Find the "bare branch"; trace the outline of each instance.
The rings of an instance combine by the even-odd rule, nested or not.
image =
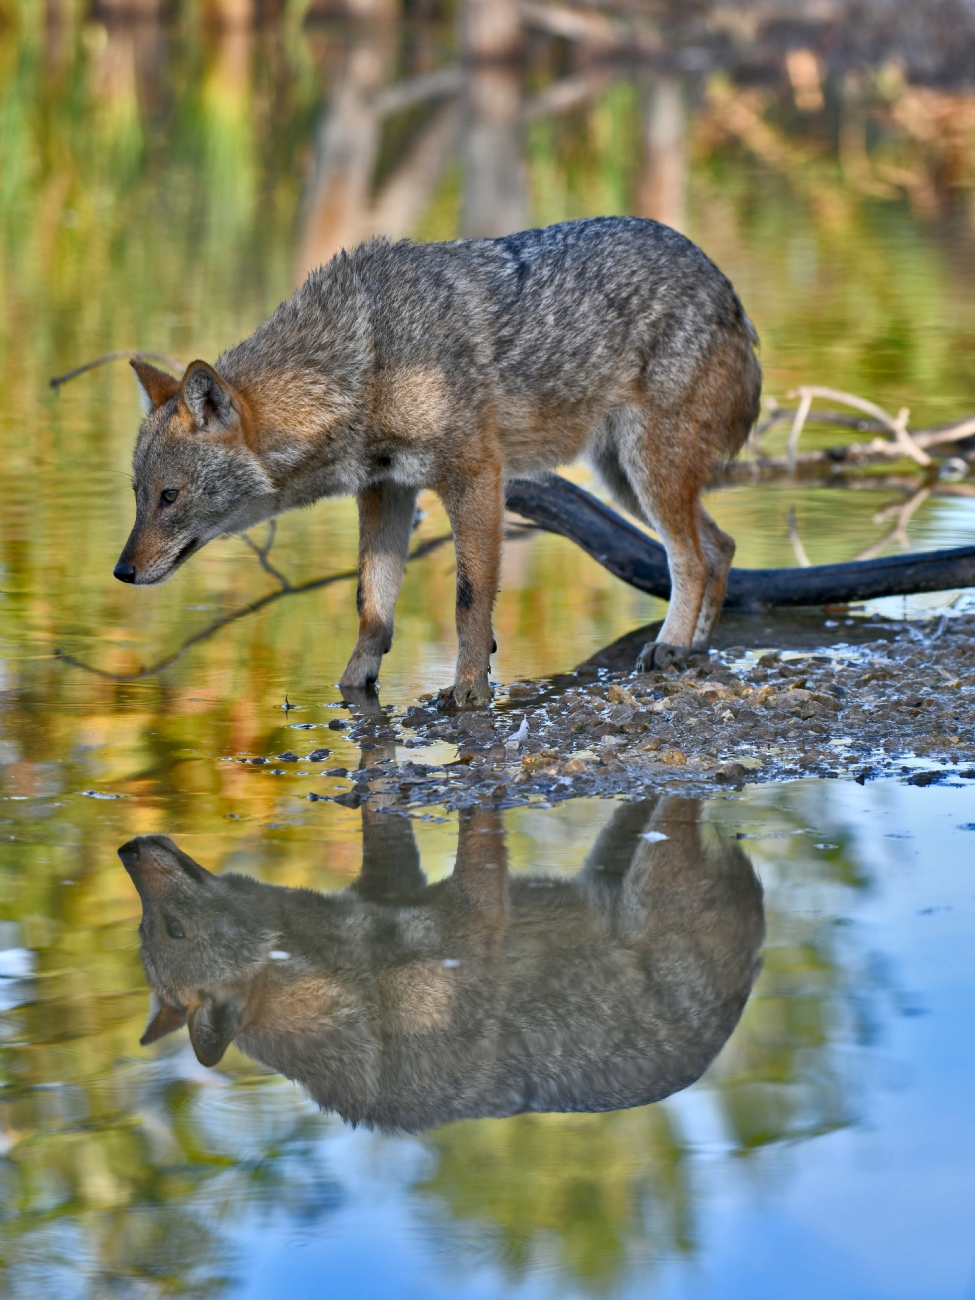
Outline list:
[[[909,410],[903,407],[896,418],[871,401],[843,391],[820,386],[802,386],[789,396],[799,396],[800,401],[789,442],[790,463],[794,466],[798,440],[814,399],[818,397],[838,402],[862,411],[877,420],[888,429],[900,454],[906,455],[922,467],[931,466],[931,459],[916,443],[907,428]]]
[[[373,98],[372,105],[377,112],[383,116],[403,111],[425,101],[457,94],[464,88],[464,70],[456,66],[418,75],[382,89]]]
[[[795,473],[797,449],[800,436],[812,405],[813,395],[807,388],[801,391],[800,404],[796,411],[787,446],[787,456],[790,473]]]
[[[160,362],[173,370],[181,373],[185,368],[181,362],[165,354],[130,349],[126,349],[105,354],[62,375],[51,378],[48,385],[57,391],[62,385],[84,373],[110,362],[121,359],[141,359]]]

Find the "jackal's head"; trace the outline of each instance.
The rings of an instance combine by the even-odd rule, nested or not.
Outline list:
[[[261,971],[271,959],[276,937],[269,927],[265,895],[270,888],[251,878],[235,875],[215,876],[205,870],[164,835],[144,835],[125,843],[117,852],[139,893],[144,913],[139,931],[143,962],[154,997],[154,1012],[140,1042],[146,1045],[187,1024],[197,1058],[207,1066],[217,1064],[232,1039],[245,1024]]]
[[[244,529],[271,513],[272,483],[252,445],[251,415],[245,397],[203,361],[192,362],[180,380],[140,360],[131,361],[144,394],[147,413],[136,444],[133,467],[133,485],[136,497],[136,521],[113,573],[121,581],[145,586],[166,580],[182,562],[215,536]]]

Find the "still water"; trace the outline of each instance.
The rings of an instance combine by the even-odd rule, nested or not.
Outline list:
[[[645,212],[682,227],[732,276],[762,336],[767,395],[782,400],[796,383],[830,383],[934,425],[975,411],[975,255],[970,91],[913,84],[895,58],[804,83],[790,63],[762,82],[696,56],[651,69],[578,62],[561,45],[532,37],[520,65],[457,76],[453,29],[436,23],[302,26],[297,12],[256,31],[195,21],[115,23],[24,5],[0,36],[0,367],[0,1086],[2,1291],[7,1295],[487,1297],[963,1297],[975,1294],[972,927],[975,813],[958,786],[798,780],[701,801],[577,802],[493,813],[478,827],[451,813],[412,820],[305,798],[341,789],[329,768],[358,766],[335,684],[355,635],[354,579],[283,597],[214,631],[159,673],[124,683],[72,668],[57,652],[121,675],[175,653],[188,638],[278,588],[243,540],[214,542],[162,589],[124,589],[110,575],[133,514],[127,466],[140,408],[124,361],[84,375],[53,394],[46,381],[103,352],[138,346],[188,362],[246,335],[313,263],[372,232],[438,239],[608,212]],[[300,946],[301,917],[281,920],[263,949],[285,1015],[336,998],[363,1033],[336,1062],[291,1069],[360,1127],[322,1111],[266,1064],[277,1049],[235,1031],[213,1069],[199,1064],[185,1028],[141,1048],[151,993],[212,980],[210,1022],[235,1027],[228,991],[251,1007],[248,972],[220,964],[205,899],[175,918],[208,970],[148,977],[139,954],[140,897],[115,851],[136,836],[166,834],[208,871],[317,891],[308,915],[341,915],[362,933],[339,970]],[[972,541],[970,483],[921,484],[903,473],[834,486],[756,483],[715,492],[709,507],[738,540],[741,564],[793,564],[796,535],[813,563],[903,544],[918,548]],[[562,672],[662,610],[558,538],[525,535],[509,542],[496,621],[498,682]],[[451,679],[453,555],[444,545],[408,567],[381,699],[399,709]],[[355,568],[354,508],[336,501],[281,521],[268,560],[295,585]],[[330,751],[275,773],[228,757]],[[239,923],[267,938],[274,906],[257,895]],[[417,539],[442,537],[446,520],[431,497]],[[381,1089],[363,1067],[378,1040]]]

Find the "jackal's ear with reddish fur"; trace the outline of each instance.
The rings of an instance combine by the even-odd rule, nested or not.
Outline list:
[[[132,358],[130,362],[142,391],[143,403],[146,414],[162,405],[178,393],[180,381],[171,375],[138,358]]]
[[[209,997],[191,1013],[188,1023],[191,1043],[198,1060],[205,1067],[212,1067],[221,1060],[227,1048],[241,1027],[246,1004],[237,998],[219,999]]]
[[[197,360],[189,364],[179,386],[180,401],[190,412],[199,430],[209,433],[219,433],[227,431],[236,425],[238,418],[233,399],[233,390],[207,362]]]
[[[186,1022],[187,1017],[185,1009],[162,1004],[151,1017],[140,1039],[140,1045],[145,1046],[151,1044],[182,1027]]]

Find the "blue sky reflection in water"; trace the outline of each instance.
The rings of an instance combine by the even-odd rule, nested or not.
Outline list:
[[[205,622],[270,590],[271,580],[239,540],[213,543],[162,590],[131,592],[110,577],[132,517],[128,459],[140,412],[126,366],[103,369],[51,395],[46,380],[103,351],[137,345],[188,360],[238,340],[289,291],[303,264],[375,229],[441,239],[471,229],[470,186],[512,200],[487,215],[519,226],[605,212],[639,211],[679,223],[731,274],[761,332],[769,397],[808,381],[848,388],[922,425],[975,411],[972,96],[963,83],[915,80],[893,56],[851,71],[776,55],[768,81],[686,57],[676,75],[565,67],[562,47],[532,39],[521,78],[501,77],[494,170],[479,171],[456,99],[375,112],[376,93],[453,64],[454,38],[447,24],[302,28],[297,11],[255,32],[196,23],[123,25],[23,3],[0,38],[1,450],[0,509],[0,1294],[22,1296],[674,1297],[959,1298],[974,1294],[971,948],[975,808],[964,786],[803,780],[715,797],[701,810],[750,856],[765,886],[765,963],[739,1025],[701,1082],[659,1104],[620,1112],[467,1120],[408,1137],[348,1129],[232,1048],[214,1072],[198,1066],[184,1034],[140,1050],[149,997],[137,947],[138,900],[114,853],[133,834],[168,833],[207,868],[331,892],[350,886],[361,862],[360,812],[302,797],[341,788],[319,771],[359,762],[354,746],[328,726],[356,621],[351,582],[280,602],[199,646],[161,676],[126,686],[67,671],[55,648],[121,673],[165,654]],[[746,564],[792,564],[795,530],[813,563],[895,548],[971,542],[972,481],[941,482],[925,494],[900,471],[852,491],[804,483],[739,484],[710,498]],[[562,539],[535,536],[509,545],[497,613],[499,681],[563,671],[659,612],[660,604],[618,584]],[[382,699],[399,707],[447,682],[453,655],[453,557],[444,547],[408,570]],[[616,805],[583,801],[503,813],[511,872],[575,875]],[[297,582],[355,565],[354,508],[339,501],[281,520],[273,560]],[[457,817],[412,822],[429,879],[447,878],[456,853]],[[218,760],[316,744],[333,753],[292,780]],[[444,532],[443,514],[429,498],[420,538]],[[810,426],[809,447],[836,440],[836,431]],[[357,161],[343,190],[336,158]]]
[[[348,1129],[336,1121],[316,1120],[293,1195],[316,1183],[322,1196],[315,1210],[259,1207],[221,1232],[237,1261],[234,1294],[437,1296],[526,1295],[712,1296],[769,1295],[880,1297],[962,1296],[972,1263],[970,1173],[975,1147],[975,1119],[970,1090],[973,1050],[969,933],[975,911],[969,829],[958,828],[956,791],[881,783],[861,788],[829,782],[800,782],[709,804],[703,815],[744,840],[764,881],[768,929],[765,968],[739,1028],[702,1083],[654,1108],[603,1116],[537,1116],[468,1122],[427,1135],[392,1137]],[[252,1123],[247,1103],[204,1085],[194,1103],[204,1125],[238,1132]],[[510,815],[535,837],[545,837],[560,810]],[[580,1242],[572,1201],[588,1206],[592,1241]],[[270,1090],[285,1113],[306,1109],[275,1084]]]

